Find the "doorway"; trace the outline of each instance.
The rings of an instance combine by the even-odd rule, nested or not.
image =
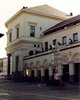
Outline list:
[[[35,80],[34,79],[34,70],[31,70],[31,81]]]
[[[37,70],[37,77],[38,81],[41,81],[41,70]]]
[[[65,65],[63,65],[63,73],[62,80],[66,82],[70,81],[69,80],[69,65],[67,64]]]
[[[74,82],[79,82],[80,80],[80,63],[74,63]]]
[[[44,71],[45,75],[44,77],[44,81],[47,82],[49,81],[49,69],[45,69]]]

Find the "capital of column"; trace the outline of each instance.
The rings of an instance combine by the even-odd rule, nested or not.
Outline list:
[[[12,56],[10,55],[12,54],[7,54],[8,57]]]

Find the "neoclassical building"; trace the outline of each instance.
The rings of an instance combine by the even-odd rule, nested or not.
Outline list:
[[[53,80],[57,78],[61,81],[70,82],[79,82],[80,80],[80,50],[79,52],[80,46],[80,15],[73,17],[72,14],[69,15],[62,12],[58,10],[47,5],[40,5],[42,6],[30,7],[32,8],[24,7],[8,20],[5,24],[8,30],[7,35],[7,45],[6,49],[8,58],[8,65],[7,76],[17,77],[21,77],[23,76],[28,78],[28,79],[40,81],[45,81]]]

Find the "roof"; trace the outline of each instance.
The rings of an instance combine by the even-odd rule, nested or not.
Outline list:
[[[0,33],[0,37],[1,37],[5,34]]]
[[[50,6],[45,4],[45,5],[36,6],[36,7],[27,8],[26,10],[31,10],[35,12],[39,12],[43,14],[49,15],[57,17],[66,18],[68,18],[68,16],[66,16],[67,14],[61,11]]]
[[[6,27],[7,25],[10,21],[11,21],[17,16],[21,13],[24,12],[30,13],[37,14],[50,17],[56,18],[64,20],[65,19],[70,18],[70,16],[66,16],[67,14],[63,12],[52,7],[45,4],[46,5],[42,5],[28,8],[29,7],[24,7],[20,10],[5,23]]]
[[[69,27],[78,23],[80,23],[80,15],[78,15],[76,16],[71,18],[63,21],[48,29],[43,32],[44,34],[45,35],[58,31],[62,29],[64,29],[64,27]]]

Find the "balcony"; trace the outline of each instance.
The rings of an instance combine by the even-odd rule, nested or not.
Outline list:
[[[25,60],[26,60],[38,57],[50,54],[57,52],[55,51],[55,47],[52,47],[54,48],[47,50],[49,51],[41,51],[37,54],[34,54],[30,56],[29,54],[29,56],[25,56],[24,59]],[[59,50],[59,51],[63,51],[69,49],[76,48],[74,47],[79,47],[80,45],[80,41],[78,41],[78,42],[66,45],[62,46],[58,46]]]
[[[27,36],[21,36],[23,37],[19,37],[18,39],[13,40],[13,41],[8,43],[7,46],[8,47],[22,43],[27,43],[38,42],[36,43],[40,42],[40,38],[33,37]]]

